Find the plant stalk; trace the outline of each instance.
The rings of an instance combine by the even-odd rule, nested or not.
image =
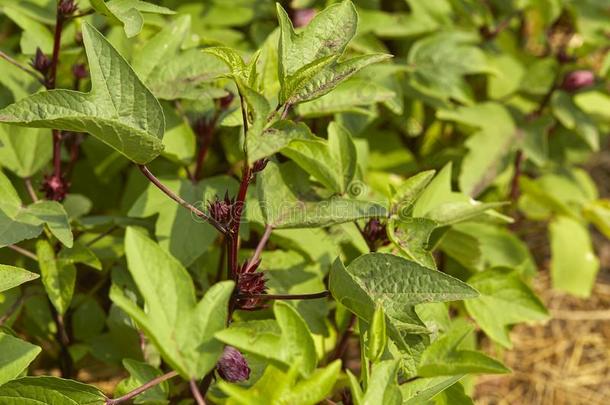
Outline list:
[[[32,76],[43,85],[46,85],[45,80],[39,73],[33,70],[22,64],[5,53],[1,51],[0,52],[0,57],[10,63]]]
[[[204,399],[199,389],[195,380],[190,380],[189,384],[193,397],[198,405],[204,405],[206,404]]]
[[[227,235],[227,229],[216,220],[183,199],[161,183],[159,179],[155,177],[145,165],[138,165],[138,167],[147,179],[169,197],[183,207],[189,210],[198,217],[203,219],[212,225],[220,232]]]
[[[323,292],[304,294],[238,294],[236,299],[243,300],[251,299],[272,300],[308,300],[325,298],[329,296],[329,291],[321,291]]]
[[[178,375],[177,371],[172,371],[167,373],[152,380],[128,393],[118,398],[114,399],[110,399],[110,398],[106,400],[106,405],[114,405],[122,403],[130,400],[151,388]]]
[[[37,256],[33,253],[25,249],[15,245],[8,245],[7,247],[12,250],[18,253],[35,261],[39,260],[38,259]]]

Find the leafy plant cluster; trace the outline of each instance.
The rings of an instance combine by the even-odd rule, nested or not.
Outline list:
[[[141,403],[312,404],[325,401],[353,404],[472,404],[473,375],[510,372],[502,363],[477,350],[477,333],[481,332],[502,348],[511,348],[510,328],[517,323],[546,320],[550,314],[528,285],[538,269],[525,241],[532,229],[548,229],[553,287],[585,298],[591,291],[600,264],[592,246],[591,227],[610,237],[610,201],[600,198],[594,182],[581,166],[606,144],[610,115],[607,3],[600,0],[415,0],[293,1],[280,4],[265,0],[146,1],[136,0],[1,0],[0,5],[0,248],[0,403],[99,404]],[[105,380],[104,374],[122,379],[112,394],[80,381]]]

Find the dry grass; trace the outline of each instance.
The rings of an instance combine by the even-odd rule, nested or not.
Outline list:
[[[548,276],[544,274],[536,279],[535,288],[546,304],[552,315],[552,320],[542,325],[521,325],[514,328],[511,334],[515,349],[500,354],[487,342],[487,350],[502,359],[514,372],[509,375],[480,377],[476,392],[476,404],[483,405],[603,405],[610,403],[610,283],[599,280],[590,299],[585,300],[579,299],[551,290]]]

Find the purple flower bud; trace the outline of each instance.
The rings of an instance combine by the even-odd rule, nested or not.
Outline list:
[[[72,72],[75,78],[79,80],[82,80],[88,77],[88,71],[85,65],[83,64],[74,64],[72,68]]]
[[[41,186],[41,191],[44,192],[47,199],[55,201],[63,201],[68,193],[70,187],[70,183],[62,176],[58,176],[54,175],[48,175],[44,177],[44,180]]]
[[[227,95],[223,97],[218,99],[219,105],[222,110],[226,110],[230,105],[232,102],[234,98],[234,97],[233,93],[229,92],[228,93]]]
[[[237,290],[239,294],[265,294],[267,291],[266,280],[264,272],[258,272],[257,270],[261,262],[260,259],[253,263],[247,261],[238,269],[237,280]],[[239,300],[239,308],[244,309],[252,309],[258,307],[261,301],[258,297],[249,299]]]
[[[58,12],[63,16],[69,16],[73,14],[78,8],[78,7],[74,0],[60,0],[58,7]]]
[[[371,246],[384,245],[388,243],[387,235],[386,230],[386,226],[379,221],[379,219],[371,219],[365,226],[363,231],[363,235],[370,247]]]
[[[257,173],[263,170],[267,165],[269,161],[267,158],[257,160],[253,165],[253,169],[252,167],[253,173]]]
[[[214,201],[208,202],[208,208],[210,216],[217,221],[222,224],[229,224],[232,218],[232,214],[233,206],[235,202],[235,198],[229,198],[228,192],[226,192],[224,198],[225,199],[220,200],[217,195]]]
[[[231,382],[240,382],[248,379],[251,371],[246,360],[240,351],[231,346],[226,346],[222,355],[216,366],[218,373],[222,379]]]
[[[294,27],[298,28],[308,25],[311,20],[315,17],[316,13],[315,9],[299,9],[292,12],[292,19]]]
[[[595,76],[592,71],[586,70],[576,70],[578,71],[573,71],[567,74],[564,78],[561,88],[567,91],[571,92],[579,90],[583,88],[591,86],[595,83]]]
[[[36,51],[35,56],[32,58],[31,65],[35,70],[43,74],[43,76],[46,76],[50,68],[51,64],[51,60],[44,54],[40,48],[37,48]]]

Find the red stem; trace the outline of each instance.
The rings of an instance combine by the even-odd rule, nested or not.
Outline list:
[[[114,399],[106,399],[106,405],[114,405],[122,403],[130,400],[151,388],[178,375],[177,371],[172,371],[168,373],[158,377],[152,380],[130,392],[118,398]]]
[[[217,229],[220,233],[226,234],[227,230],[224,226],[204,212],[200,210],[191,204],[186,201],[169,189],[156,178],[145,165],[138,165],[138,167],[145,177],[158,188],[169,197],[175,201],[180,205],[185,208],[189,210],[195,215],[203,219],[209,223]]]
[[[60,131],[55,129],[52,131],[53,137],[53,157],[54,175],[57,179],[61,177],[61,149],[62,135]]]
[[[48,76],[46,77],[45,84],[47,90],[56,89],[56,84],[57,70],[61,45],[61,36],[63,31],[64,17],[60,9],[60,3],[58,0],[56,11],[56,22],[54,36],[53,51]],[[53,153],[54,177],[61,180],[61,146],[62,136],[60,130],[52,129],[53,141]]]
[[[54,89],[56,86],[56,82],[57,68],[59,60],[59,56],[61,44],[61,37],[63,29],[64,20],[64,16],[59,8],[60,2],[57,2],[55,33],[54,31],[54,40],[53,51],[49,73],[46,84],[47,89]]]

